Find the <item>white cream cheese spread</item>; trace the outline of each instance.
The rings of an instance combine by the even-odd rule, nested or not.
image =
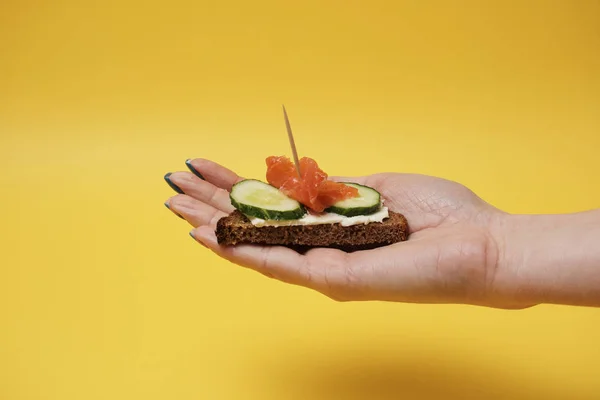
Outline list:
[[[250,218],[250,222],[255,226],[259,227],[266,226],[284,226],[307,225],[333,224],[338,223],[342,226],[349,226],[362,224],[366,224],[374,222],[380,222],[389,217],[388,207],[381,207],[380,210],[375,213],[368,215],[361,215],[352,217],[348,217],[333,213],[325,213],[315,214],[307,213],[302,218],[293,220],[268,220],[252,217]]]

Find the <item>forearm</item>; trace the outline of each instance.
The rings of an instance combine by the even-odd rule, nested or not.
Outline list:
[[[557,304],[591,306],[600,306],[600,209],[581,213],[561,215],[511,215],[504,217],[499,225],[499,240],[500,254],[497,272],[494,282],[494,289],[505,294],[515,300],[527,304]]]

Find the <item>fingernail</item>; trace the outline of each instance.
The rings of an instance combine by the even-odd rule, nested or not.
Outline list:
[[[173,212],[175,215],[182,219],[186,219],[184,217],[177,213]],[[164,205],[165,205],[167,209],[171,210],[171,209],[167,202],[165,202]]]
[[[186,165],[191,172],[198,177],[203,180],[205,180],[205,179],[200,172],[197,171],[191,163],[191,159],[187,159],[185,162]]]
[[[190,231],[189,234],[194,240],[196,240],[195,235],[194,237],[193,231]]]
[[[185,193],[177,186],[171,182],[170,177],[173,174],[169,172],[164,177],[164,178],[167,183],[172,189],[178,193],[183,194]]]

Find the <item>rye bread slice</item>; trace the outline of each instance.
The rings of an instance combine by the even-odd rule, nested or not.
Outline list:
[[[406,218],[401,214],[389,211],[389,216],[384,221],[345,227],[339,224],[330,224],[306,226],[269,226],[257,227],[253,225],[245,215],[236,210],[218,221],[216,231],[218,243],[224,245],[234,245],[244,243],[262,245],[280,245],[296,249],[300,251],[315,247],[337,248],[346,251],[352,251],[375,248],[407,240],[409,232],[409,228]]]

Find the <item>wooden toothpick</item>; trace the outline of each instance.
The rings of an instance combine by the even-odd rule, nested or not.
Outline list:
[[[291,128],[288,116],[286,110],[285,106],[283,104],[283,110],[289,142],[290,144],[294,160],[294,161],[297,171],[299,177],[301,176],[298,156]]]

